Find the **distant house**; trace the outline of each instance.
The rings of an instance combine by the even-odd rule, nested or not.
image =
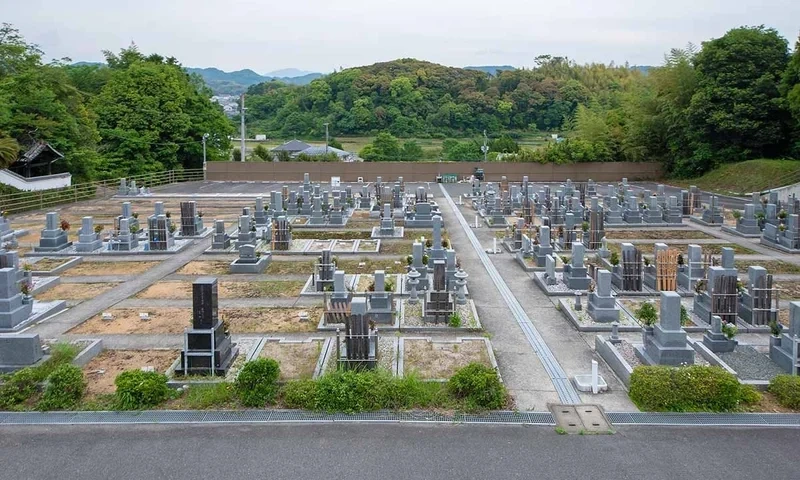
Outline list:
[[[352,162],[357,160],[355,154],[343,150],[328,146],[327,149],[327,153],[335,153],[341,162]],[[312,156],[320,156],[326,154],[326,148],[323,144],[322,146],[310,146],[306,149],[291,156],[296,157],[301,154]]]
[[[288,152],[291,156],[298,154],[303,151],[311,147],[311,145],[301,141],[294,139],[272,149],[273,154],[277,154],[279,152]]]
[[[312,156],[320,156],[326,154],[326,149],[325,145],[312,145],[295,139],[281,145],[272,149],[271,152],[275,155],[280,152],[287,152],[291,158],[296,158],[301,154]],[[327,152],[336,154],[340,161],[347,162],[351,162],[358,161],[358,157],[354,154],[346,151],[328,146]]]

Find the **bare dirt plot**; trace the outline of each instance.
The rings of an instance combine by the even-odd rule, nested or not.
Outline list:
[[[281,298],[299,296],[305,281],[272,281],[250,282],[223,282],[218,283],[218,293],[220,298],[248,298],[277,297]],[[145,299],[190,299],[192,294],[192,282],[178,281],[161,281],[152,285],[135,297]]]
[[[654,230],[640,229],[642,230],[607,230],[606,235],[608,239],[647,239],[658,240],[681,239],[713,239],[715,237],[704,232],[690,229]]]
[[[85,276],[108,275],[134,275],[143,273],[159,263],[154,261],[125,261],[89,262],[86,261],[74,267],[69,268],[64,274],[68,276]]]
[[[116,287],[119,283],[62,283],[40,294],[35,295],[35,299],[41,301],[68,300],[85,300],[93,298],[102,294]]]
[[[191,309],[187,308],[118,308],[109,310],[113,317],[111,321],[103,321],[100,314],[91,318],[82,324],[70,330],[70,334],[181,334],[191,323]],[[322,307],[292,308],[260,307],[258,308],[225,308],[220,310],[220,316],[228,325],[231,333],[267,333],[276,332],[285,333],[314,331],[322,312]],[[142,321],[139,316],[140,312],[149,312],[150,320]],[[300,312],[307,312],[309,321],[300,321]]]
[[[781,299],[796,299],[800,298],[800,282],[783,281],[779,282],[775,282],[774,287],[779,290]]]
[[[292,238],[301,239],[333,239],[344,240],[367,239],[371,239],[371,231],[344,230],[336,231],[329,231],[313,230],[309,229],[305,230],[298,229],[293,231]]]
[[[358,293],[367,292],[370,285],[373,284],[373,275],[362,274],[359,279],[358,286],[357,284],[356,291]]]
[[[89,398],[104,394],[113,394],[116,390],[114,382],[119,373],[129,370],[135,370],[151,366],[158,372],[164,373],[178,357],[180,351],[174,350],[149,349],[151,350],[104,350],[83,367],[84,378],[88,381],[85,396]]]
[[[190,261],[175,273],[185,275],[221,275],[229,273],[230,266],[230,262],[222,261]]]
[[[280,366],[280,379],[285,380],[308,379],[312,378],[324,342],[320,341],[316,341],[297,343],[280,343],[276,341],[265,342],[264,346],[260,354],[260,358],[271,358],[277,361]]]
[[[73,260],[73,257],[69,257],[53,258],[45,257],[40,259],[34,263],[30,264],[32,269],[36,271],[49,271],[59,267],[69,261]],[[23,264],[26,262],[22,262]]]
[[[411,254],[412,250],[412,242],[405,241],[387,240],[383,240],[381,243],[381,254],[402,255],[407,255]]]
[[[334,245],[333,252],[353,252],[355,245],[355,240],[338,240]]]
[[[800,274],[800,266],[780,260],[771,260],[767,261],[761,260],[736,260],[735,264],[739,272],[747,272],[748,266],[763,266],[770,274]]]
[[[485,342],[476,340],[457,343],[448,343],[430,342],[426,340],[405,340],[404,345],[404,368],[406,372],[415,371],[422,379],[442,379],[451,377],[457,370],[471,363],[476,362],[491,366]]]
[[[378,244],[377,240],[362,240],[359,244],[357,251],[362,252],[375,252],[376,248]]]
[[[221,311],[222,318],[227,322],[232,333],[264,333],[279,332],[286,333],[315,331],[323,311],[322,307],[290,308],[265,307],[257,308],[226,308]],[[300,321],[301,312],[308,313],[308,321]]]

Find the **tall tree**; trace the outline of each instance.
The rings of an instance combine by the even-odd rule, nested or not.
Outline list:
[[[698,88],[692,98],[687,111],[694,154],[688,167],[693,173],[700,173],[720,163],[759,157],[772,157],[785,153],[787,144],[789,112],[778,87],[788,61],[787,41],[774,30],[762,26],[732,29],[720,38],[705,42],[694,60],[698,75]]]

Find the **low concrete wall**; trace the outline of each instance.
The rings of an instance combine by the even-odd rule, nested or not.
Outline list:
[[[477,162],[364,162],[342,163],[290,162],[208,162],[207,167],[207,181],[249,181],[272,182],[302,181],[304,173],[309,173],[312,182],[329,182],[332,176],[339,176],[343,182],[355,182],[361,176],[365,182],[374,182],[379,175],[385,182],[394,181],[401,175],[407,182],[419,182],[434,181],[438,175],[452,174],[462,178],[471,175],[476,167],[484,169],[486,181],[498,182],[504,175],[511,181],[519,182],[526,174],[531,182],[551,182],[569,179],[576,181],[616,182],[625,177],[631,180],[655,180],[662,177],[662,164],[653,162],[641,163],[615,162],[602,163],[598,162],[580,163],[564,165],[528,163]]]
[[[628,363],[621,355],[612,344],[601,335],[595,336],[595,351],[607,364],[628,389],[630,385],[630,377],[632,373],[632,369]]]
[[[8,185],[23,191],[40,191],[67,187],[71,186],[71,174],[67,173],[56,174],[45,176],[26,178],[6,169],[0,170],[0,183]]]

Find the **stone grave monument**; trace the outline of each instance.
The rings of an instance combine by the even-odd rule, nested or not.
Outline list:
[[[184,237],[189,237],[202,235],[205,229],[195,201],[186,201],[184,202],[180,202],[181,220],[181,225],[180,234]]]
[[[50,212],[46,214],[46,224],[45,229],[42,229],[38,247],[34,247],[34,251],[39,252],[54,252],[62,250],[72,245],[68,240],[67,232],[61,228],[61,223],[58,212]]]
[[[181,353],[180,362],[175,371],[179,375],[196,375],[225,376],[238,353],[238,348],[232,341],[229,333],[225,329],[225,325],[218,315],[218,290],[217,279],[212,277],[201,277],[193,282],[193,304],[192,327],[187,329],[184,334],[184,347]]]
[[[356,297],[351,300],[349,313],[346,317],[345,323],[344,342],[341,342],[338,329],[336,340],[339,357],[338,366],[343,369],[352,370],[374,369],[377,365],[378,359],[378,330],[370,325],[370,318],[367,307],[367,300],[363,297]]]
[[[738,316],[744,321],[752,325],[761,326],[765,326],[778,319],[778,290],[774,287],[772,275],[768,274],[766,269],[760,266],[749,266],[748,271],[747,290],[739,294]]]
[[[800,302],[792,301],[789,307],[790,326],[782,331],[780,337],[771,339],[769,352],[770,358],[786,372],[793,375],[797,375],[800,362]]]
[[[212,238],[212,249],[217,250],[226,250],[230,248],[230,237],[227,233],[225,229],[224,220],[215,220],[214,228],[214,232]]]
[[[82,218],[81,228],[79,232],[79,239],[75,246],[77,252],[92,252],[102,248],[102,241],[99,234],[94,231],[93,219],[90,215]]]
[[[264,254],[256,251],[254,245],[245,244],[239,247],[239,257],[230,264],[230,273],[235,274],[263,274],[271,260],[271,252]]]
[[[646,365],[666,365],[670,366],[693,365],[695,353],[693,348],[689,346],[686,332],[682,329],[680,321],[681,296],[675,292],[661,292],[660,303],[660,316],[659,323],[653,327],[652,332],[646,331],[644,337],[644,345],[635,347],[637,357]]]
[[[711,317],[711,329],[705,332],[702,341],[705,346],[714,353],[721,353],[732,352],[738,344],[736,340],[727,338],[727,337],[722,330],[722,321],[720,317],[715,315]]]
[[[587,268],[584,263],[585,247],[579,243],[572,244],[572,257],[569,263],[564,265],[563,280],[570,290],[588,290],[592,280],[588,275]]]
[[[611,272],[605,269],[601,269],[597,271],[597,279],[594,291],[589,292],[587,307],[587,312],[594,322],[607,323],[619,321],[620,307],[616,304],[616,300],[612,293]]]

